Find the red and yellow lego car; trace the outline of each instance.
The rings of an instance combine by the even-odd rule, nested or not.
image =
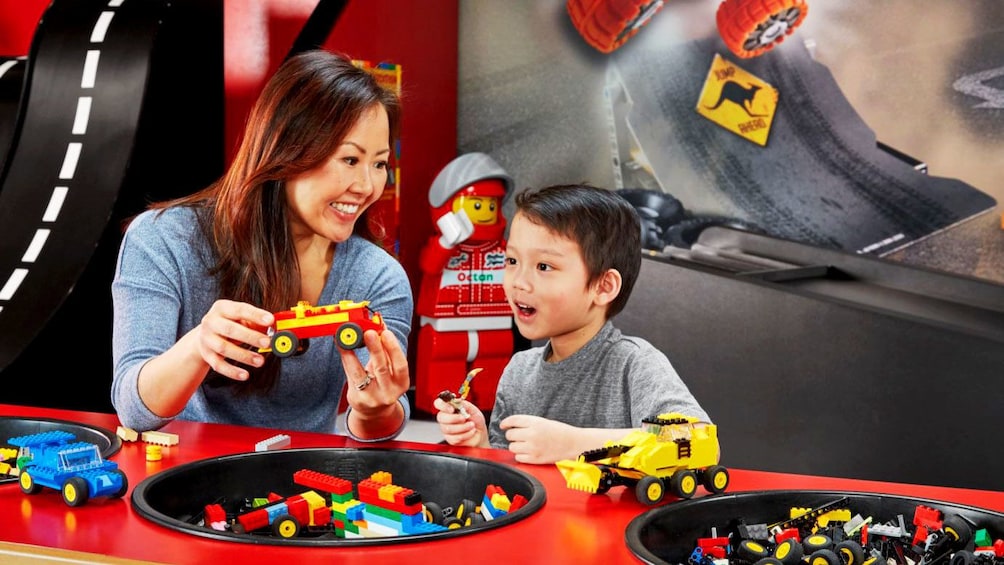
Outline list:
[[[386,328],[382,316],[368,308],[369,301],[356,302],[349,300],[341,300],[338,304],[319,306],[311,306],[307,301],[299,301],[297,305],[289,310],[275,313],[275,323],[266,331],[271,338],[271,347],[261,348],[259,352],[271,352],[282,358],[303,353],[307,350],[310,338],[332,335],[339,346],[347,350],[355,349],[361,346],[364,332],[371,329],[381,332]]]

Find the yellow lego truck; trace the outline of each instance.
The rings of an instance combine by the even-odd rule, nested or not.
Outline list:
[[[672,493],[681,498],[689,499],[695,494],[698,484],[702,484],[709,493],[716,494],[724,492],[729,482],[728,469],[718,464],[719,450],[716,425],[677,413],[666,413],[653,418],[644,418],[642,427],[617,441],[607,441],[604,447],[584,452],[575,460],[563,460],[556,463],[569,488],[597,494],[604,494],[612,487],[621,485],[635,488],[638,500],[650,505],[656,504],[664,498],[667,480]]]

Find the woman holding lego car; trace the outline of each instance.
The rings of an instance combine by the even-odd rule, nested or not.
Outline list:
[[[379,228],[367,221],[365,211],[383,194],[400,114],[398,97],[344,57],[316,49],[289,58],[270,79],[251,111],[239,150],[225,175],[204,190],[174,201],[155,204],[132,221],[124,235],[113,285],[114,315],[112,400],[122,424],[138,430],[156,429],[174,418],[309,431],[338,432],[337,413],[342,391],[346,389],[349,408],[344,432],[361,441],[395,438],[408,418],[410,409],[405,394],[410,381],[405,353],[413,308],[410,284],[401,265],[373,241]],[[388,331],[365,331],[363,348],[345,351],[330,337],[313,337],[303,354],[282,359],[268,352],[271,342],[268,332],[277,312],[288,310],[302,301],[315,305],[336,304],[343,300],[369,301],[369,308],[381,315]]]

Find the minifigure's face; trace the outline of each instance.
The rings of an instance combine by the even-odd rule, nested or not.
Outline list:
[[[388,177],[388,160],[390,156],[388,116],[383,106],[377,103],[362,114],[359,119],[330,157],[318,167],[288,180],[286,184],[286,197],[294,238],[300,240],[317,236],[335,242],[346,241],[353,233],[355,222],[366,209],[382,196]]]
[[[452,205],[452,209],[454,213],[463,210],[474,225],[493,225],[497,223],[498,219],[498,199],[494,197],[467,195],[461,195],[454,198]]]
[[[589,285],[589,273],[579,246],[576,242],[531,221],[519,212],[512,220],[507,241],[503,286],[514,316],[514,320],[521,334],[529,340],[550,339],[554,354],[559,356],[561,351],[577,351],[605,322],[606,307],[598,304],[597,284]]]

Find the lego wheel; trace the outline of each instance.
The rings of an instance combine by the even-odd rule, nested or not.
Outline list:
[[[128,479],[125,473],[119,470],[115,473],[121,477],[121,487],[110,496],[113,498],[119,498],[125,495],[128,489]]]
[[[299,346],[299,339],[294,333],[287,330],[283,330],[276,333],[272,338],[271,348],[275,355],[281,358],[289,357],[295,354]]]
[[[692,498],[696,492],[697,488],[698,482],[695,472],[688,469],[675,472],[672,476],[671,483],[673,493],[681,498],[688,499]]]
[[[797,565],[801,562],[804,555],[804,549],[801,543],[796,538],[788,538],[777,544],[775,548],[772,556],[783,565]]]
[[[864,550],[860,544],[853,540],[844,540],[836,545],[834,550],[844,565],[863,565],[866,557]]]
[[[817,533],[805,537],[802,542],[805,550],[810,553],[823,549],[831,549],[833,546],[833,540],[828,535]]]
[[[275,536],[280,538],[287,539],[294,538],[299,534],[300,528],[300,523],[296,518],[288,514],[283,514],[276,517],[272,525],[272,531]]]
[[[571,21],[583,39],[590,45],[602,53],[610,53],[623,44],[640,30],[663,6],[665,0],[567,0],[566,5]]]
[[[754,540],[747,539],[741,541],[737,548],[737,556],[744,561],[755,563],[764,558],[770,557],[770,551],[762,544]]]
[[[359,325],[349,322],[341,325],[337,331],[336,338],[338,345],[344,349],[351,350],[359,347],[362,342],[363,333]]]
[[[472,522],[472,516],[479,515],[476,502],[470,499],[463,499],[457,507],[454,515],[460,520],[463,526],[469,526]]]
[[[652,505],[658,504],[665,497],[665,484],[660,478],[650,475],[642,478],[636,485],[636,495],[639,501]]]
[[[843,565],[836,553],[829,549],[822,549],[812,552],[807,561],[807,565]]]
[[[71,477],[64,482],[61,490],[63,499],[66,504],[71,507],[76,507],[81,506],[86,503],[89,497],[89,489],[86,481],[80,477]]]
[[[713,494],[719,494],[725,491],[730,481],[728,470],[724,467],[720,465],[713,465],[705,470],[702,475],[702,483],[706,490]]]
[[[443,524],[444,516],[442,508],[439,504],[431,501],[427,501],[423,503],[423,515],[426,522],[442,525]]]
[[[805,0],[724,0],[718,7],[716,18],[720,35],[728,48],[739,57],[748,58],[759,56],[779,44],[799,26],[807,15],[808,7]]]
[[[973,539],[973,531],[969,524],[958,514],[953,514],[945,517],[942,527],[944,531],[952,540],[952,546],[955,548],[963,548]]]
[[[39,492],[42,487],[36,483],[30,473],[25,470],[22,470],[19,476],[19,484],[23,493],[28,494],[35,494]]]

